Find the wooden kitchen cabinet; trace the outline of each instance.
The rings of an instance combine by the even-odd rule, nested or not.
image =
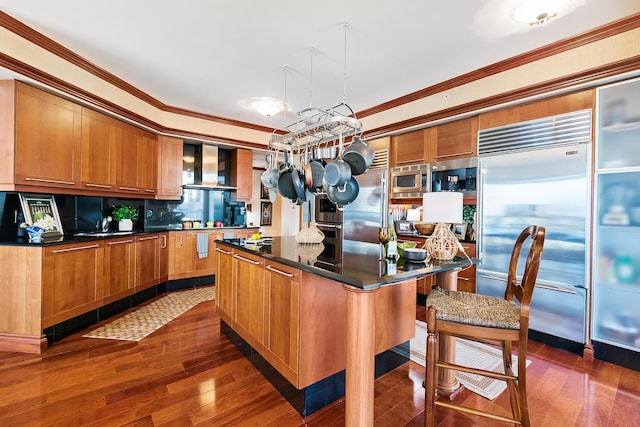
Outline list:
[[[117,151],[122,135],[121,128],[115,119],[83,107],[82,112],[82,156],[81,181],[83,189],[93,191],[115,191],[116,182],[117,156]]]
[[[457,289],[460,291],[475,293],[476,291],[476,264],[461,270],[458,274]],[[472,258],[476,257],[476,244],[474,243],[462,242],[462,245],[467,255]],[[465,256],[459,250],[457,256]]]
[[[46,328],[101,306],[102,304],[104,281],[104,247],[102,242],[82,242],[84,243],[51,246],[44,249],[42,283],[42,327]]]
[[[250,201],[252,197],[253,155],[251,150],[239,148],[231,151],[231,186],[237,187],[236,193],[231,193],[235,200],[240,201]]]
[[[433,160],[433,155],[432,151],[434,147],[435,139],[433,139],[433,130],[429,128],[397,135],[392,137],[391,142],[391,161],[392,167],[403,166],[407,165],[428,163]]]
[[[437,127],[436,161],[450,160],[460,158],[477,157],[478,116],[471,117],[439,125]]]
[[[119,122],[122,134],[119,145],[117,155],[119,160],[116,177],[117,186],[116,190],[121,193],[139,197],[143,196],[148,197],[155,196],[156,188],[157,146],[157,139],[155,135],[151,133],[125,123]]]
[[[109,239],[104,242],[104,273],[103,304],[108,304],[119,300],[133,294],[135,285],[135,265],[136,261],[135,248],[135,242],[133,236],[122,238]]]
[[[230,324],[234,322],[235,316],[235,284],[233,278],[233,251],[227,247],[220,247],[218,244],[215,249],[215,254],[217,267],[216,282],[216,296],[215,300],[216,304],[217,312],[224,321]]]
[[[264,343],[265,321],[268,320],[265,314],[265,280],[264,259],[247,253],[239,252],[234,252],[233,257],[233,277],[235,292],[236,307],[235,318],[239,331],[252,346],[256,346]]]
[[[208,230],[203,230],[196,231],[185,231],[171,232],[169,238],[170,251],[169,256],[169,279],[171,280],[202,276],[215,274],[215,270],[216,266],[214,253],[215,241],[218,235],[218,231]],[[204,258],[200,258],[197,250],[197,234],[206,234],[208,241],[208,256]]]
[[[0,124],[0,162],[3,166],[0,175],[1,190],[20,190],[29,191],[31,187],[59,188],[73,190],[81,187],[81,146],[82,130],[81,107],[69,101],[17,81],[9,80],[0,82]],[[30,191],[43,191],[36,188]]]
[[[182,194],[183,145],[183,140],[178,138],[163,136],[159,136],[158,142],[157,185],[157,190],[156,199],[169,200],[179,200]]]
[[[300,321],[300,283],[301,271],[292,267],[272,262],[268,262],[265,267],[265,284],[266,290],[265,311],[267,328],[265,346],[269,353],[268,360],[282,371],[287,372],[286,378],[293,383],[297,376],[299,353],[298,349]]]
[[[157,233],[153,235],[135,236],[135,253],[136,257],[135,270],[135,293],[156,285],[160,282],[160,237]]]

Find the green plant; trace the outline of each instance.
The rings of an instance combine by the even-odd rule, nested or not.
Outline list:
[[[472,224],[474,221],[474,215],[476,211],[476,205],[464,205],[463,210],[463,220],[464,222]]]
[[[113,218],[116,222],[121,220],[126,219],[136,220],[138,216],[138,211],[131,206],[121,205],[113,208],[112,212]]]

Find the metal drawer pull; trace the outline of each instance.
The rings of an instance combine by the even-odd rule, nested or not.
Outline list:
[[[85,183],[85,186],[88,187],[103,188],[107,189],[111,189],[113,187],[110,185],[103,185],[99,184]]]
[[[424,161],[424,157],[422,158],[409,160],[403,161],[396,161],[396,164],[401,164],[412,163],[420,161]]]
[[[25,177],[24,180],[27,181],[31,181],[42,182],[59,184],[70,185],[75,185],[75,182],[67,181],[63,181],[47,179]]]
[[[231,254],[231,252],[230,251],[226,251],[222,249],[218,248],[215,249],[215,250],[224,254],[227,255]]]
[[[459,156],[464,155],[469,155],[473,153],[472,151],[468,151],[466,152],[456,153],[445,155],[436,156],[436,158],[443,158]]]
[[[162,235],[163,241],[162,248],[166,248],[167,246],[167,237],[166,235]]]
[[[468,281],[471,279],[464,277],[460,276],[456,277],[458,278],[458,280]]]
[[[252,260],[241,256],[236,254],[234,254],[233,257],[237,259],[248,262],[255,265],[261,264],[261,262]]]
[[[86,249],[98,248],[100,246],[97,244],[93,245],[85,246],[70,248],[57,250],[53,250],[52,253],[59,253],[68,252]]]
[[[141,237],[137,239],[140,241],[149,240],[153,240],[158,239],[158,236],[152,236],[148,237]]]
[[[117,187],[121,190],[132,191],[140,191],[140,189],[139,188],[125,187]]]
[[[122,240],[124,241],[108,242],[109,245],[115,245],[127,243],[131,243],[134,241],[132,240]]]
[[[145,189],[145,192],[153,193],[156,191],[153,189]]]
[[[275,268],[270,265],[268,265],[267,264],[266,269],[290,278],[295,276],[294,274],[288,273]]]
[[[571,294],[577,294],[577,292],[563,287],[548,285],[541,284],[536,281],[535,287],[543,289]],[[507,282],[507,278],[502,278],[502,277],[484,274],[480,274],[480,277],[498,281]],[[520,285],[520,281],[516,280],[517,284]]]

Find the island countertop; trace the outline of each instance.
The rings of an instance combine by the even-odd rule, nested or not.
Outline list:
[[[411,278],[469,266],[474,262],[462,257],[457,257],[450,261],[427,260],[427,262],[413,263],[400,258],[395,265],[389,265],[381,256],[381,246],[378,244],[350,241],[345,240],[342,245],[342,261],[340,265],[329,269],[321,263],[315,262],[310,254],[317,253],[322,248],[315,245],[303,244],[297,244],[294,236],[272,237],[261,244],[256,244],[248,239],[223,239],[216,242],[229,245],[236,249],[261,256],[265,258],[352,286],[363,289],[371,289],[384,285],[403,281]]]

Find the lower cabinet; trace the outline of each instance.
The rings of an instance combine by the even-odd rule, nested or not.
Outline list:
[[[103,269],[104,255],[104,246],[102,242],[88,242],[80,244],[59,245],[45,248],[42,267],[42,329],[98,307],[102,305],[104,278]]]
[[[104,274],[103,303],[108,304],[133,294],[134,292],[136,255],[135,254],[135,241],[133,237],[124,238],[111,239],[104,242]]]
[[[458,274],[457,289],[460,291],[476,293],[476,266],[475,264],[462,270]],[[462,245],[467,255],[472,258],[476,257],[476,244],[472,243],[462,242]],[[459,250],[458,256],[464,256]]]
[[[219,232],[215,231],[201,230],[203,231],[183,231],[171,232],[169,236],[169,271],[168,275],[171,280],[215,274],[215,258],[213,254],[215,244],[215,240],[219,238]],[[203,234],[207,236],[207,243],[208,251],[206,256],[201,257],[198,251],[198,247],[197,243],[199,234]]]
[[[135,254],[136,258],[135,269],[135,293],[156,285],[160,282],[160,235],[155,234],[153,235],[135,237]]]
[[[302,389],[346,368],[346,292],[341,283],[228,246],[223,243],[216,246],[218,269],[216,280],[216,313],[295,387]],[[411,280],[403,283],[380,288],[376,293],[376,324],[371,326],[376,329],[376,354],[409,340],[415,333],[415,316],[405,316],[409,312],[415,311],[415,282]]]

